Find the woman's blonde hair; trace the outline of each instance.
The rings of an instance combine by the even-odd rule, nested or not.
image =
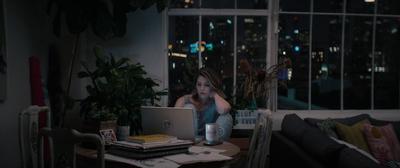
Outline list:
[[[222,84],[221,80],[218,76],[212,69],[203,67],[203,68],[200,69],[195,80],[195,83],[197,83],[197,80],[199,76],[201,76],[205,78],[209,81],[211,89],[220,96],[224,98],[225,98],[225,94],[222,92],[221,88]],[[193,91],[194,98],[197,99],[198,99],[198,94],[196,88]]]

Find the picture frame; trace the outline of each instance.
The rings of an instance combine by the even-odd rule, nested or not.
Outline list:
[[[113,129],[102,129],[104,130],[99,130],[100,135],[102,139],[103,139],[106,144],[111,144],[115,142],[116,141],[117,141],[116,135]]]

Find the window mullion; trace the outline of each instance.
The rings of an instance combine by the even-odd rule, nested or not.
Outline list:
[[[200,49],[202,38],[202,15],[199,15],[199,36],[198,40],[199,39],[197,43],[198,51],[198,68],[201,69],[199,68],[203,67],[202,58],[202,54]]]
[[[374,92],[375,78],[374,80],[375,74],[374,76],[375,68],[375,45],[376,33],[376,29],[377,11],[378,1],[375,1],[374,13],[373,20],[372,45],[372,55],[371,72],[371,110],[375,109],[374,104]]]
[[[313,28],[313,2],[315,1],[311,0],[310,7],[310,17],[309,28],[310,32],[309,41],[309,52],[308,59],[309,63],[308,76],[308,110],[311,110],[311,100],[312,102],[311,93],[311,86],[312,72],[311,74],[312,66],[312,46]]]
[[[346,14],[346,8],[347,0],[344,0],[343,10],[344,14],[342,20],[342,28],[341,45],[341,72],[340,89],[340,107],[341,105],[340,110],[343,111],[344,109],[344,89],[344,56],[345,36],[345,32]]]
[[[234,57],[233,74],[233,95],[236,95],[233,97],[233,101],[236,105],[236,99],[237,83],[237,15],[235,15],[234,18],[234,47],[233,45],[234,51]]]

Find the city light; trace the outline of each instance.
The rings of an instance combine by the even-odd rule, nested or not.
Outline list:
[[[201,41],[199,46],[198,42],[190,44],[190,53],[197,53],[200,49],[200,52],[206,51],[204,50],[207,49],[207,51],[212,51],[213,49],[213,44],[211,43],[206,43],[205,41]]]
[[[246,23],[254,23],[254,19],[252,18],[245,18],[244,21]]]
[[[232,24],[232,21],[229,19],[227,19],[227,23],[230,24]]]
[[[294,34],[299,34],[299,30],[297,29],[295,29],[294,32]]]
[[[174,52],[170,54],[170,56],[179,57],[186,58],[187,56],[187,54],[180,53],[176,53]]]
[[[372,3],[376,1],[374,0],[364,0],[364,2],[368,3]]]
[[[392,34],[398,33],[396,32],[398,31],[397,28],[393,28],[391,31]]]
[[[294,48],[295,52],[299,52],[300,51],[300,47],[299,46],[295,46]]]
[[[175,69],[175,62],[172,63],[172,68]]]
[[[213,30],[214,28],[214,26],[212,22],[210,22],[209,25],[210,30]]]

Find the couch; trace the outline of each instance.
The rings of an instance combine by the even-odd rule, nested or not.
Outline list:
[[[302,119],[295,114],[289,114],[284,117],[280,131],[273,131],[271,139],[270,150],[270,162],[272,168],[291,168],[296,167],[319,168],[373,168],[384,167],[378,163],[369,155],[359,149],[350,147],[331,138],[317,127],[317,123],[321,122],[324,120],[310,118]],[[362,114],[356,116],[347,118],[333,119],[337,122],[348,125],[352,125],[360,121],[367,119],[374,125],[383,125],[388,123],[388,121],[382,121],[371,118],[368,114]],[[400,134],[400,122],[391,122],[398,137]]]

